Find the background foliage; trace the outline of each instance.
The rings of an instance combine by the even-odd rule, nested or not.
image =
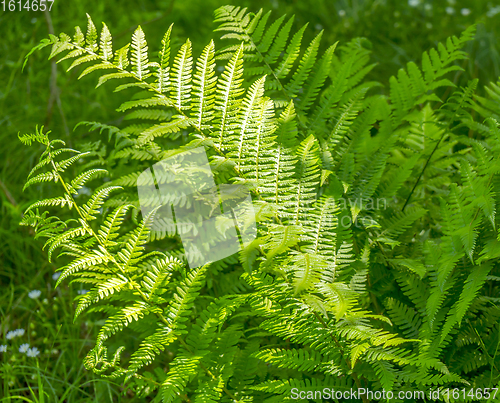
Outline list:
[[[71,32],[75,25],[85,26],[85,13],[90,11],[95,22],[105,21],[112,30],[118,47],[127,42],[138,24],[142,26],[151,44],[159,43],[167,27],[174,21],[177,41],[172,47],[178,49],[186,36],[192,40],[194,55],[199,54],[212,34],[212,12],[226,1],[194,2],[143,2],[133,10],[120,10],[120,4],[102,3],[89,5],[84,2],[56,3],[50,15],[38,12],[1,13],[0,20],[1,41],[0,90],[2,169],[0,176],[1,195],[1,303],[3,344],[10,346],[7,354],[2,352],[2,397],[21,395],[33,400],[41,399],[40,387],[61,401],[84,401],[90,397],[100,401],[115,401],[121,393],[121,386],[100,379],[84,369],[81,363],[97,334],[100,322],[91,322],[88,316],[73,323],[74,297],[84,290],[78,286],[63,286],[54,291],[54,265],[50,264],[38,241],[32,239],[29,228],[18,228],[22,212],[29,203],[40,198],[40,188],[33,187],[22,193],[25,179],[43,148],[19,147],[16,134],[32,132],[35,124],[44,124],[46,129],[51,129],[71,146],[84,151],[101,138],[101,134],[82,127],[72,130],[82,120],[91,120],[119,126],[124,118],[114,111],[125,100],[122,93],[114,94],[104,88],[94,89],[95,81],[92,77],[78,81],[75,70],[66,75],[60,67],[45,60],[47,53],[37,52],[29,60],[23,72],[21,66],[28,51],[49,33]],[[240,2],[232,4],[248,6],[254,11],[261,7],[274,10],[274,16],[295,14],[293,33],[308,21],[309,27],[305,33],[305,43],[309,43],[320,30],[325,29],[321,48],[339,41],[341,45],[360,35],[368,39],[364,44],[372,50],[372,61],[379,63],[366,78],[384,83],[410,60],[420,64],[422,52],[451,35],[457,35],[473,22],[480,22],[475,40],[466,44],[465,50],[472,56],[461,63],[465,70],[451,76],[455,83],[464,87],[469,79],[479,78],[478,93],[484,93],[483,86],[498,79],[500,68],[497,44],[500,8],[490,2],[480,1],[463,2],[325,1],[308,2]],[[40,349],[41,354],[36,361],[16,351],[22,341]],[[7,332],[17,328],[27,329],[23,337],[6,340]],[[35,288],[42,291],[40,298],[30,298],[27,293]],[[105,155],[104,143],[93,150],[97,157]],[[120,400],[135,400],[133,394],[128,392]],[[375,89],[382,94],[387,94],[388,85]]]

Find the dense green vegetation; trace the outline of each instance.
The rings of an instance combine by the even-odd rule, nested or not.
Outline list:
[[[2,324],[0,401],[66,402],[91,401],[280,401],[293,399],[292,390],[367,388],[373,390],[411,391],[450,388],[481,390],[500,387],[499,236],[497,210],[500,203],[500,63],[496,41],[500,8],[486,2],[354,1],[232,3],[249,9],[222,7],[225,2],[144,2],[133,12],[117,12],[116,5],[57,4],[50,13],[28,11],[2,14],[1,104],[2,136],[0,285]],[[240,252],[219,261],[193,268],[187,265],[180,236],[152,229],[156,211],[141,215],[137,191],[138,175],[156,162],[204,146],[216,183],[239,183],[251,188],[258,236]],[[474,401],[475,396],[450,396],[451,401]]]

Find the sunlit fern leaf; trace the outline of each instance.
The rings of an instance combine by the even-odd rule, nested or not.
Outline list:
[[[101,280],[99,284],[81,297],[78,301],[78,305],[76,309],[75,314],[74,320],[85,310],[90,306],[104,299],[109,297],[115,293],[120,291],[125,288],[128,281],[127,279],[117,278],[111,278],[105,281]]]
[[[313,287],[313,285],[319,281],[323,269],[327,266],[327,262],[319,255],[308,253],[293,253],[286,265],[293,267],[291,271],[293,279],[294,293],[296,295]]]
[[[106,322],[101,328],[97,337],[97,343],[100,344],[111,336],[121,331],[135,321],[138,321],[148,314],[151,306],[147,303],[142,301],[138,301],[133,305],[124,307],[118,311],[118,313],[108,318]]]
[[[48,138],[48,134],[51,132],[43,133],[43,128],[45,127],[41,125],[40,130],[37,125],[36,128],[35,133],[21,134],[19,132],[18,137],[19,139],[23,144],[31,146],[32,143],[35,142],[45,145],[48,145],[49,141]]]
[[[296,225],[306,219],[308,212],[312,210],[312,203],[314,203],[316,196],[316,190],[319,183],[320,174],[318,165],[319,159],[319,153],[317,141],[312,134],[309,137],[302,141],[297,150],[298,159],[296,171],[297,182],[294,188],[294,197],[287,205],[287,211],[294,223]]]
[[[350,240],[350,233],[340,226],[338,215],[339,209],[335,197],[331,196],[324,196],[316,203],[315,208],[310,214],[311,218],[308,222],[304,222],[303,225],[306,229],[305,234],[302,239],[308,243],[300,248],[310,253],[318,254],[325,261],[326,265],[323,269],[321,275],[321,281],[328,283],[334,282],[338,271],[347,263],[351,262],[349,248],[344,244]]]
[[[263,96],[265,77],[263,77],[252,84],[245,97],[242,103],[242,107],[237,118],[237,126],[238,130],[234,135],[229,142],[230,143],[229,156],[233,158],[237,163],[238,170],[240,169],[244,148],[247,142],[253,137],[252,135],[256,130],[256,126],[259,122],[258,117],[260,103]]]
[[[313,74],[309,77],[304,86],[308,90],[303,94],[301,94],[301,99],[298,108],[303,111],[307,111],[312,104],[316,101],[319,92],[328,77],[331,68],[332,58],[336,45],[331,45],[326,51],[318,62],[314,64],[313,70]]]
[[[217,78],[215,75],[215,63],[214,44],[212,40],[204,49],[201,55],[197,60],[196,65],[196,71],[193,77],[193,104],[192,109],[194,112],[194,119],[196,119],[196,126],[203,130],[209,127],[214,115],[214,103]]]
[[[342,157],[344,153],[348,152],[348,147],[350,143],[350,139],[348,135],[350,127],[360,112],[364,107],[363,99],[366,93],[366,90],[361,90],[354,94],[354,96],[347,102],[340,107],[334,116],[335,124],[331,132],[328,137],[329,147],[335,160],[337,160]]]
[[[166,316],[171,327],[175,329],[177,328],[181,330],[185,327],[182,323],[187,320],[186,315],[189,313],[200,290],[203,285],[204,279],[204,275],[207,269],[206,265],[201,267],[194,269],[188,273],[186,278],[175,294],[168,309]]]
[[[99,190],[93,194],[89,200],[85,205],[81,206],[81,209],[83,213],[83,220],[91,220],[96,219],[96,215],[100,213],[99,209],[100,210],[104,203],[105,198],[107,198],[111,192],[117,190],[121,190],[122,188],[118,186],[109,186]]]
[[[311,372],[312,371],[318,370],[322,363],[322,357],[315,351],[309,351],[305,349],[292,349],[288,350],[280,348],[268,349],[260,351],[253,356],[281,368],[288,368]]]
[[[293,21],[293,16],[284,24],[285,16],[280,17],[268,26],[270,13],[263,14],[262,10],[255,14],[247,13],[247,9],[233,6],[223,6],[215,11],[215,21],[220,26],[215,30],[227,32],[221,39],[230,39],[244,42],[245,46],[246,60],[252,63],[246,67],[246,74],[255,77],[269,74],[269,80],[265,88],[278,90],[287,102],[296,95],[301,84],[305,82],[316,59],[317,47],[321,34],[312,42],[302,58],[296,71],[288,78],[293,66],[300,54],[300,45],[306,25],[290,39],[290,32]],[[236,50],[235,46],[230,45],[220,51],[220,58],[229,58]],[[277,104],[282,107],[282,99]]]
[[[241,46],[238,51],[233,56],[226,66],[224,71],[218,81],[215,102],[215,109],[219,111],[214,122],[219,129],[213,134],[218,148],[222,148],[224,143],[227,141],[227,137],[234,133],[236,128],[237,114],[241,100],[240,98],[244,91],[242,87],[243,79],[242,77],[243,73],[243,51]]]
[[[87,14],[88,21],[87,26],[87,30],[85,38],[85,42],[86,48],[90,51],[95,53],[98,49],[97,38],[97,31],[95,26],[89,14]]]
[[[49,181],[57,182],[59,178],[57,174],[51,171],[47,172],[45,172],[32,177],[25,184],[23,188],[23,191],[28,187],[34,184],[38,184],[42,182],[51,182]]]
[[[189,109],[192,83],[191,85],[192,65],[192,50],[191,43],[188,39],[181,47],[174,60],[171,72],[170,92],[170,96],[178,110],[185,109]]]
[[[159,353],[165,350],[165,348],[176,340],[178,336],[168,327],[164,325],[160,325],[154,332],[154,333],[144,338],[141,342],[138,349],[131,355],[129,364],[127,377],[132,377],[142,367],[151,363]]]
[[[40,207],[47,206],[57,206],[64,207],[67,205],[70,209],[74,206],[74,202],[70,199],[67,197],[56,197],[54,198],[46,199],[39,201],[36,202],[31,205],[26,209],[25,213],[27,213],[33,209]]]
[[[160,62],[157,68],[156,74],[157,86],[158,92],[162,93],[168,91],[170,84],[170,40],[173,23],[168,29],[163,38],[161,44],[161,49],[159,53]]]
[[[292,77],[291,81],[285,86],[285,90],[293,97],[297,96],[299,92],[310,73],[316,61],[319,45],[323,32],[322,30],[313,40],[306,50],[304,54],[299,63],[299,67]],[[331,50],[328,51],[331,53]]]
[[[179,353],[170,365],[170,369],[166,380],[161,384],[160,391],[162,398],[162,403],[169,403],[173,402],[180,392],[184,390],[188,382],[195,377],[198,372],[198,364],[201,358],[201,355],[192,355],[188,353]]]
[[[155,294],[160,294],[161,288],[166,286],[170,277],[171,277],[174,271],[178,269],[182,264],[178,259],[168,257],[170,258],[160,259],[155,262],[143,278],[142,283],[143,286],[148,293],[147,296],[148,300],[154,300]]]
[[[299,226],[285,225],[274,225],[270,226],[269,237],[264,247],[267,251],[266,256],[266,262],[264,263],[264,267],[273,264],[273,259],[277,256],[285,252],[299,241],[301,230]]]
[[[107,215],[101,227],[98,232],[98,236],[99,236],[103,244],[107,246],[111,246],[115,245],[114,239],[119,236],[120,227],[123,222],[128,211],[133,206],[129,204],[125,204],[116,208],[114,211]]]
[[[186,117],[182,115],[177,115],[172,117],[172,119],[167,122],[158,124],[147,128],[148,129],[141,132],[138,138],[138,144],[141,145],[152,142],[155,138],[160,136],[164,137],[168,134],[170,138],[175,139],[177,138],[182,130],[186,128],[190,125],[190,121]]]
[[[113,262],[113,257],[100,251],[94,250],[94,251],[76,259],[67,265],[62,268],[62,272],[57,281],[56,288],[66,277],[76,275],[79,271],[92,269],[96,271],[103,270],[103,265],[109,262]]]
[[[93,169],[91,170],[82,172],[82,173],[72,180],[69,186],[69,190],[76,192],[83,187],[85,183],[93,179],[103,175],[108,174],[108,171],[104,169]]]
[[[275,154],[274,156],[276,146],[274,133],[276,128],[275,124],[274,109],[274,103],[268,99],[263,101],[257,111],[255,118],[257,124],[250,134],[248,140],[242,144],[238,151],[242,155],[238,159],[238,163],[241,168],[241,172],[250,180],[254,180],[258,187],[264,183],[269,181],[269,171],[274,162]]]
[[[293,183],[294,171],[297,158],[295,155],[294,145],[297,133],[297,124],[295,118],[296,117],[293,102],[290,102],[280,115],[277,122],[276,137],[276,142],[273,148],[271,158],[268,169],[271,173],[261,185],[261,192],[265,200],[274,203],[282,208],[284,207],[284,203],[292,198],[291,188]]]
[[[347,312],[353,309],[357,301],[357,296],[355,292],[352,291],[348,285],[342,282],[335,282],[334,281],[327,283],[319,283],[316,288],[322,293],[325,299],[325,307],[327,311],[333,313],[337,320],[343,318]]]
[[[137,78],[141,81],[149,76],[149,69],[148,48],[144,33],[140,25],[135,31],[132,37],[131,48],[132,48],[131,55],[131,60],[132,70]]]
[[[223,394],[223,389],[224,385],[228,380],[220,375],[213,378],[207,377],[206,380],[199,380],[199,384],[196,390],[195,394],[194,403],[214,403],[219,402]]]
[[[80,240],[87,235],[92,235],[89,229],[83,226],[81,227],[73,228],[66,231],[59,235],[49,238],[44,246],[50,245],[47,252],[49,261],[51,261],[52,255],[55,250],[60,247],[66,248],[68,241],[76,240]]]
[[[143,218],[141,225],[127,235],[127,241],[122,249],[117,254],[123,264],[123,270],[126,271],[129,267],[134,266],[145,257],[143,255],[144,245],[148,239],[154,217],[158,207],[150,212],[147,216]]]
[[[100,41],[100,56],[105,60],[109,60],[113,58],[112,41],[112,37],[110,32],[106,24],[104,23],[103,22],[103,27],[101,32]]]

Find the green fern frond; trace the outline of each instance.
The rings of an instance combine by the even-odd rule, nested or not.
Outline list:
[[[204,49],[201,55],[196,62],[196,71],[193,77],[193,104],[192,109],[194,113],[195,124],[202,130],[208,129],[214,115],[214,107],[217,78],[215,75],[215,51],[214,42],[212,41]]]
[[[131,60],[132,70],[137,78],[140,80],[143,80],[148,77],[150,73],[149,68],[148,48],[145,36],[140,25],[135,31],[132,37],[132,41],[130,47],[132,48],[131,53]]]
[[[192,67],[192,52],[191,43],[188,38],[185,44],[182,45],[178,53],[174,59],[171,75],[171,85],[170,96],[179,110],[187,109],[190,102]]]
[[[132,305],[120,309],[118,313],[110,317],[102,327],[97,337],[97,343],[100,344],[113,335],[122,330],[133,322],[141,319],[149,313],[151,308],[149,304],[143,301],[139,301]],[[107,290],[111,292],[112,287]]]
[[[313,135],[311,135],[299,145],[297,152],[298,158],[296,176],[297,174],[297,182],[294,191],[295,195],[293,199],[286,205],[287,211],[295,225],[307,220],[307,215],[312,209],[311,205],[315,200],[317,187],[319,183],[318,179],[320,175],[318,163],[319,161],[319,153],[317,141]]]
[[[98,286],[94,288],[85,294],[79,299],[77,309],[76,307],[75,313],[74,320],[86,309],[91,305],[96,304],[96,303],[109,297],[115,293],[120,291],[126,287],[128,280],[126,279],[115,278],[111,278],[106,281],[101,281]]]

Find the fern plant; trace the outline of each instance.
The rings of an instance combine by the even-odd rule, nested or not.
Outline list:
[[[500,239],[497,216],[500,130],[487,111],[495,102],[474,96],[477,81],[454,91],[450,73],[461,68],[454,63],[468,56],[460,49],[473,37],[474,27],[423,54],[422,68],[411,62],[390,80],[387,96],[380,93],[382,84],[365,80],[372,68],[367,41],[359,38],[341,46],[331,45],[320,56],[320,34],[304,47],[301,42],[306,26],[292,35],[293,19],[271,21],[270,12],[247,13],[246,9],[228,6],[216,10],[216,22],[230,44],[217,52],[212,40],[194,61],[189,39],[171,56],[171,26],[163,38],[157,59],[150,56],[144,32],[138,27],[128,45],[114,51],[110,31],[104,23],[100,35],[89,16],[86,35],[78,26],[73,37],[63,33],[42,41],[36,50],[51,46],[51,54],[72,69],[86,64],[79,77],[99,71],[98,85],[118,81],[115,91],[134,90],[138,92],[118,108],[131,123],[120,128],[89,121],[91,130],[109,131],[110,152],[103,156],[71,149],[41,130],[20,137],[24,143],[39,142],[46,148],[25,186],[54,182],[60,195],[35,202],[26,210],[22,224],[35,227],[37,237],[45,237],[49,258],[56,253],[65,261],[57,285],[68,279],[90,285],[90,292],[78,298],[75,315],[102,315],[106,320],[85,361],[86,367],[105,377],[121,381],[140,397],[150,396],[153,401],[238,401],[273,402],[293,399],[290,391],[318,389],[425,390],[431,388],[494,388],[498,383],[498,263]],[[251,186],[258,236],[235,255],[194,268],[188,268],[179,235],[152,229],[158,208],[140,217],[137,190],[141,173],[155,162],[204,146],[217,183],[234,182]],[[87,199],[79,190],[84,186],[95,189]],[[63,214],[48,215],[55,206],[68,210]],[[73,179],[67,175],[69,166],[80,172]],[[476,110],[488,119],[475,121]]]

